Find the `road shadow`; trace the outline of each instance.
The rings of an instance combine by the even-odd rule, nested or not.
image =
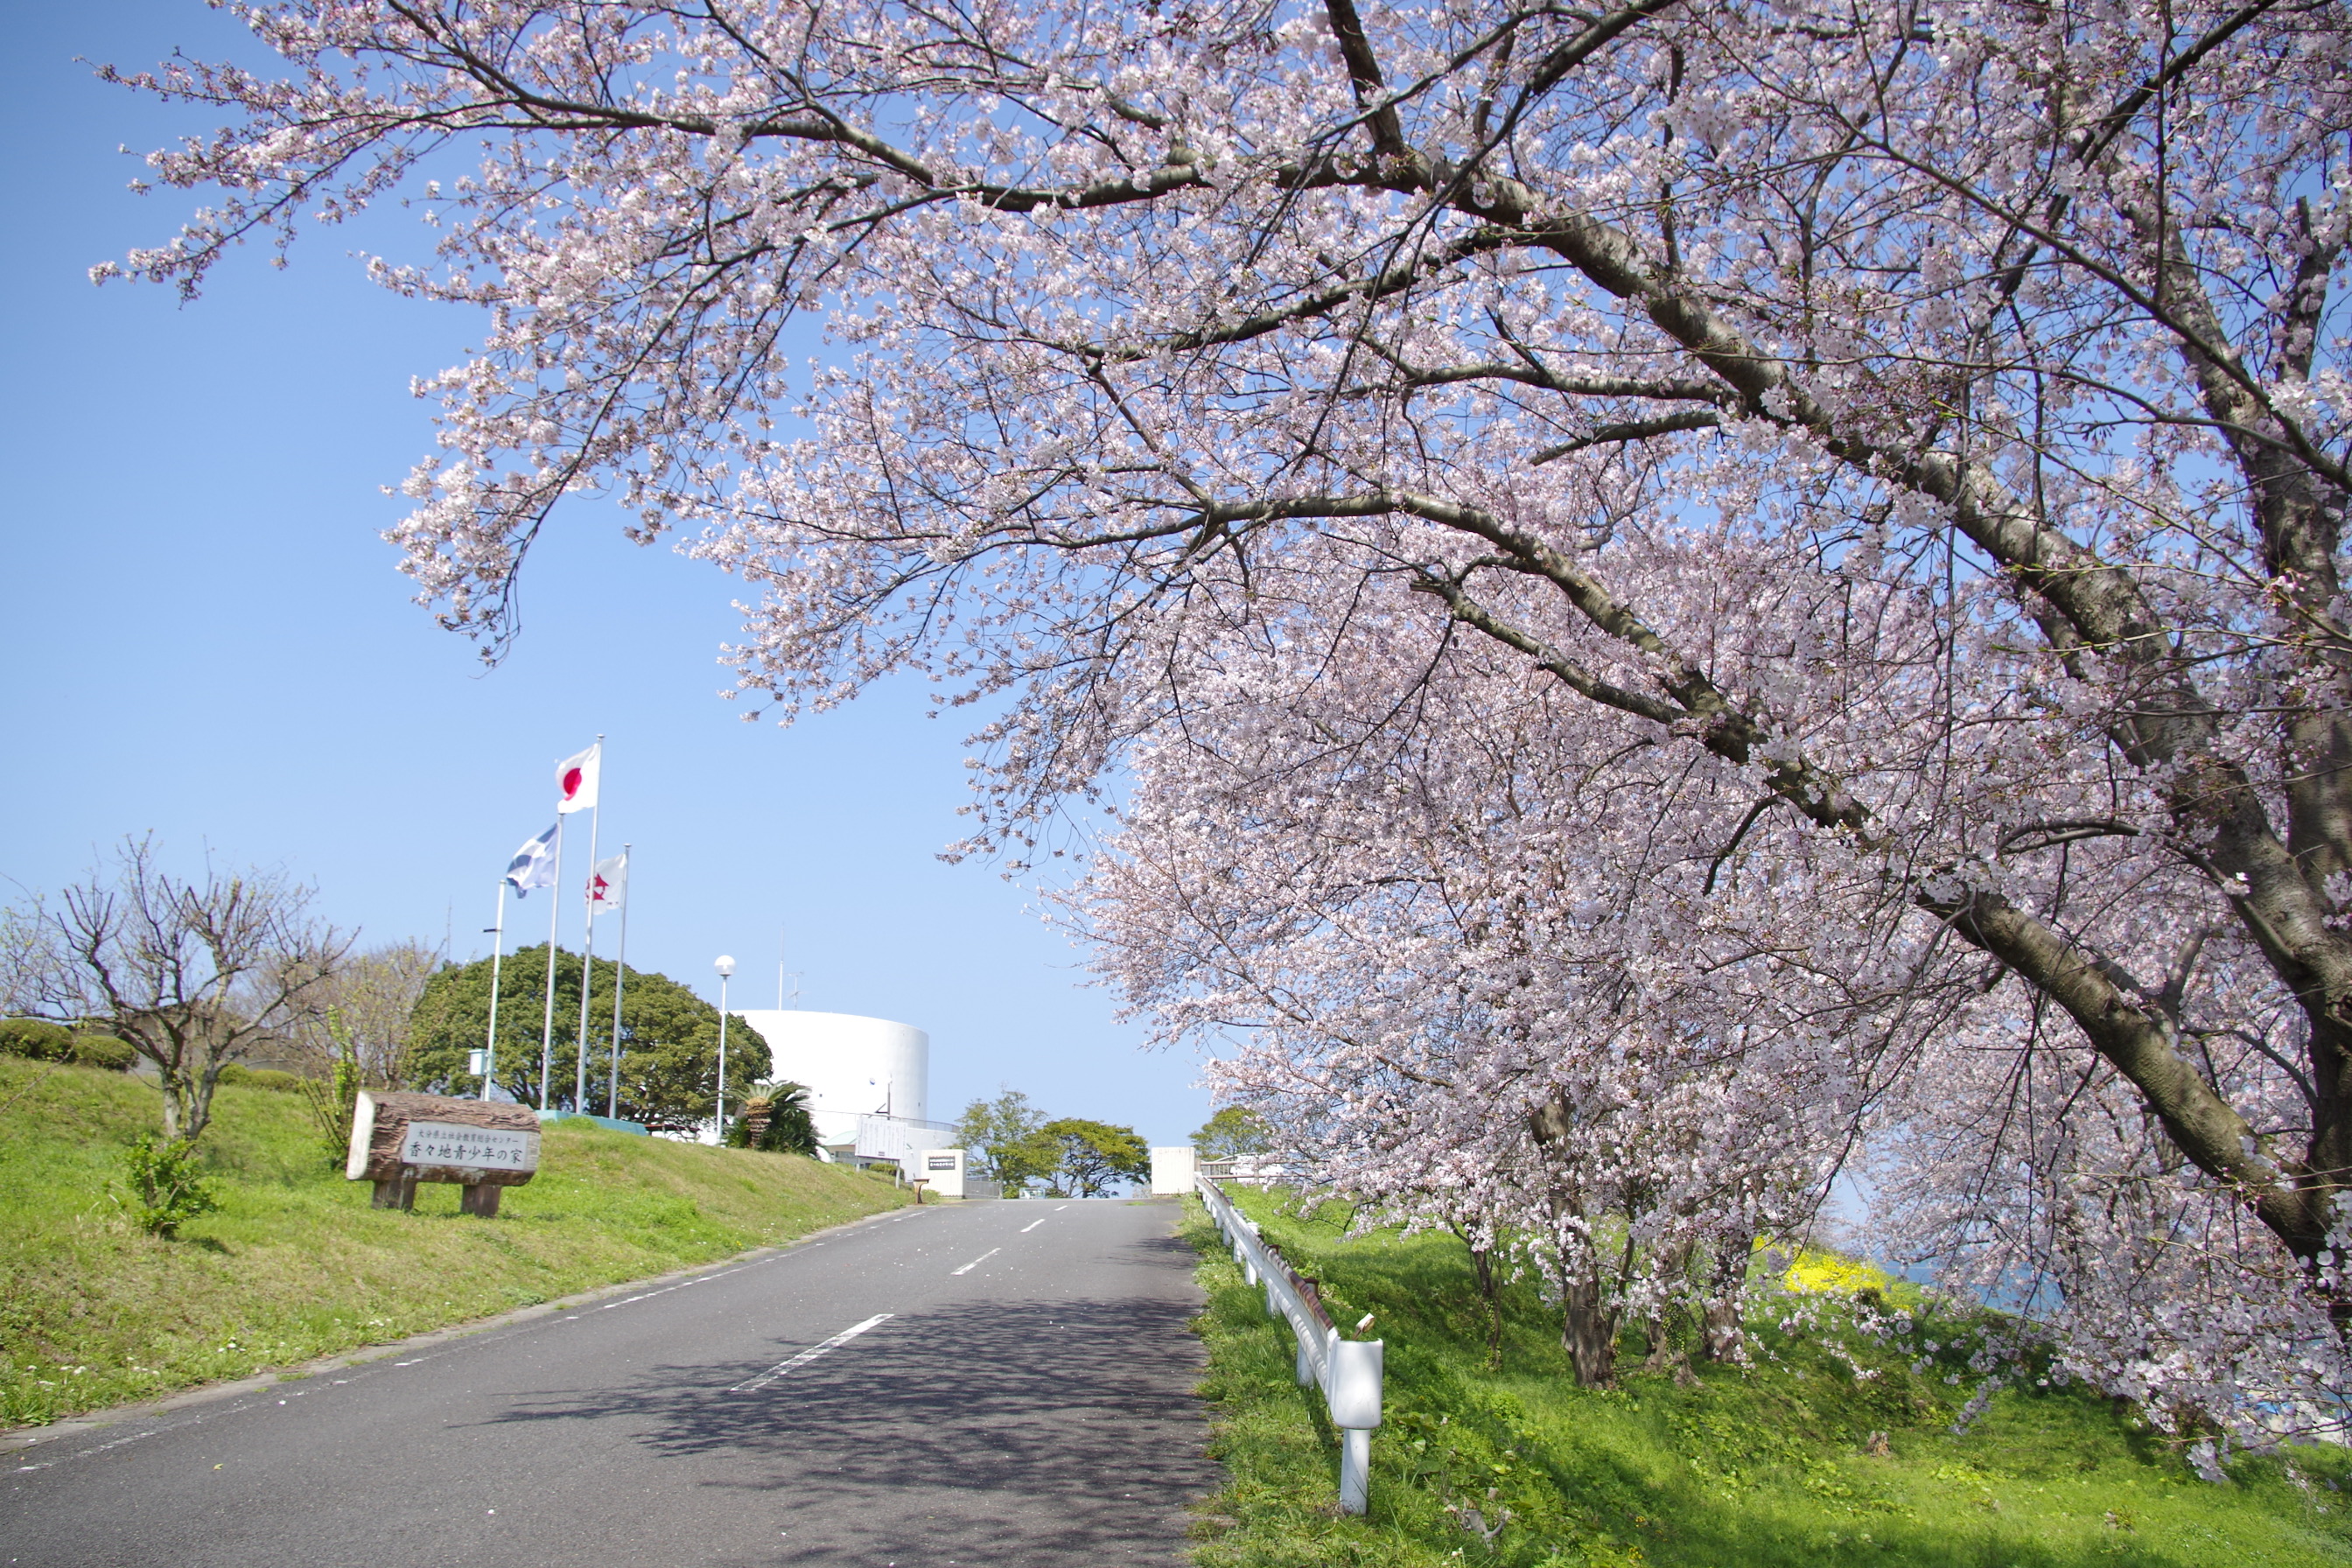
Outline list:
[[[649,1368],[626,1388],[518,1400],[498,1423],[613,1422],[649,1448],[693,1466],[706,1487],[773,1500],[780,1554],[739,1560],[801,1563],[903,1561],[1038,1564],[1174,1560],[1181,1556],[1190,1501],[1223,1484],[1222,1471],[1203,1456],[1208,1426],[1193,1390],[1206,1359],[1186,1321],[1199,1308],[1190,1282],[1192,1253],[1171,1237],[1137,1239],[1111,1278],[1139,1286],[1139,1293],[1091,1299],[1012,1299],[921,1309],[901,1315],[749,1394],[730,1392],[808,1346],[781,1339],[744,1363]]]

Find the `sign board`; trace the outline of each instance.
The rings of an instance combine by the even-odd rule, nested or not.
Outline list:
[[[348,1179],[374,1181],[377,1206],[408,1208],[418,1181],[459,1184],[466,1188],[464,1209],[486,1216],[497,1214],[499,1188],[529,1183],[540,1163],[541,1134],[537,1116],[526,1107],[443,1096],[400,1092],[362,1091],[356,1100],[345,1173]]]
[[[957,1162],[953,1154],[932,1153],[927,1156],[927,1169],[932,1171],[953,1171],[956,1167]]]
[[[531,1132],[473,1126],[436,1121],[408,1121],[402,1134],[399,1157],[404,1164],[456,1166],[519,1172],[535,1171],[538,1161],[538,1134]]]

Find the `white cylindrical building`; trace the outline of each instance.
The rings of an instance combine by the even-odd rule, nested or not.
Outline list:
[[[769,1044],[772,1063],[769,1077],[806,1084],[820,1142],[832,1145],[856,1140],[860,1117],[878,1115],[916,1121],[928,1120],[929,1038],[926,1031],[902,1023],[856,1016],[798,1010],[734,1009]]]

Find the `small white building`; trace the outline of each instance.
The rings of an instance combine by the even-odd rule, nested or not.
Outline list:
[[[967,1196],[967,1152],[961,1149],[928,1149],[918,1152],[911,1163],[910,1179],[923,1182],[933,1194],[960,1199]]]
[[[1197,1160],[1195,1148],[1188,1146],[1155,1147],[1150,1150],[1151,1172],[1150,1191],[1153,1195],[1190,1194],[1194,1189]]]

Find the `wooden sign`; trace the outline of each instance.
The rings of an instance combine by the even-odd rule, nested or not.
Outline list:
[[[415,1185],[420,1181],[457,1183],[463,1186],[462,1209],[487,1217],[498,1213],[500,1188],[528,1183],[538,1167],[541,1141],[536,1114],[525,1107],[427,1094],[363,1091],[357,1098],[346,1168],[346,1179],[373,1181],[375,1207],[412,1208]]]

